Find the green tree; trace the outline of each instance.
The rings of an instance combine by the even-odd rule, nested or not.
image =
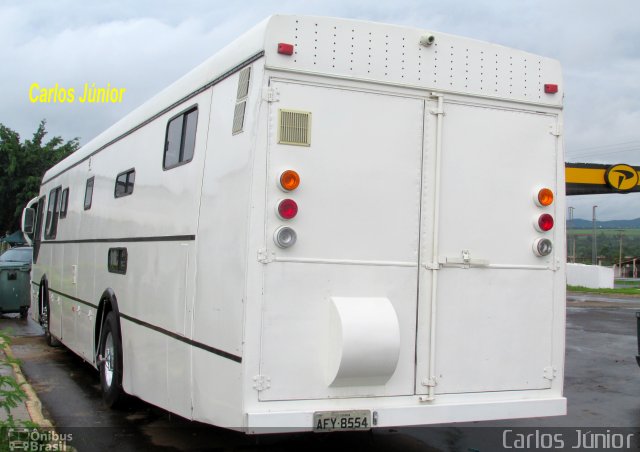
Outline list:
[[[19,228],[21,213],[27,202],[38,194],[43,175],[47,170],[58,162],[78,149],[79,145],[78,137],[66,142],[60,137],[56,136],[45,143],[46,129],[45,130],[46,121],[42,120],[32,138],[21,144],[19,134],[0,123],[0,235],[7,231],[11,232]]]

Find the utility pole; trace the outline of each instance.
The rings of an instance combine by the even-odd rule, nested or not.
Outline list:
[[[622,255],[623,257],[622,250],[622,241],[624,233],[624,230],[619,230],[620,247],[619,248],[619,276],[621,279],[622,275]]]
[[[596,224],[596,208],[599,206],[595,205],[593,207],[592,223],[593,227],[593,237],[592,258],[592,265],[597,265],[597,245]]]
[[[575,234],[572,234],[572,245],[571,262],[575,264],[576,258],[576,239]],[[568,228],[569,230],[573,223],[574,213],[575,208],[573,207],[568,207],[569,219],[569,221]]]

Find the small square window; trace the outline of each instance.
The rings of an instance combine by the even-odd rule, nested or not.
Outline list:
[[[114,194],[115,198],[131,195],[133,192],[135,180],[135,169],[132,169],[119,174],[116,179],[115,189]]]
[[[108,254],[108,271],[112,273],[126,274],[127,268],[128,254],[126,248],[110,248]]]

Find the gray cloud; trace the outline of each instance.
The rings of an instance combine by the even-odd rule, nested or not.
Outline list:
[[[639,3],[635,0],[621,0],[605,4],[594,0],[571,0],[559,2],[550,0],[493,1],[456,0],[444,2],[413,0],[373,2],[361,0],[259,1],[230,2],[195,0],[177,2],[144,0],[134,2],[110,1],[95,2],[35,0],[0,4],[0,60],[4,63],[0,75],[0,122],[29,137],[40,119],[47,118],[50,133],[68,138],[79,136],[84,143],[265,17],[274,13],[295,13],[347,17],[406,25],[472,37],[556,58],[563,64],[565,93],[565,140],[567,160],[640,164],[640,50]],[[33,104],[28,101],[29,85],[34,82],[47,86],[58,85],[80,89],[84,83],[110,84],[128,89],[122,104],[103,105],[61,104]],[[635,195],[569,198],[569,204],[586,209],[598,199],[601,215],[625,218],[640,217],[640,199]]]

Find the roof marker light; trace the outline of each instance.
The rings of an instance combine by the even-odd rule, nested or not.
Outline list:
[[[294,51],[294,46],[293,44],[283,43],[278,43],[278,46],[277,51],[279,54],[288,55],[293,55]]]
[[[554,94],[558,92],[558,85],[556,84],[545,84],[544,87],[544,92],[548,94]]]

